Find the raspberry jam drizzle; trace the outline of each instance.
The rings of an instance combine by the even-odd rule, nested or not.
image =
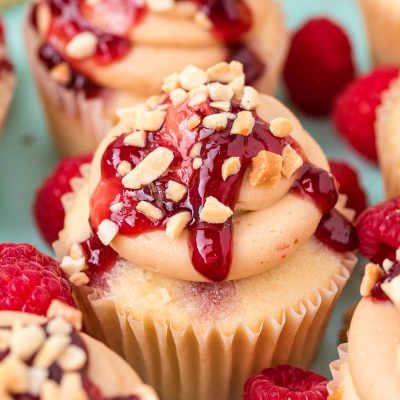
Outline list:
[[[354,225],[338,211],[334,207],[338,200],[338,194],[335,182],[331,174],[326,173],[321,173],[320,169],[306,163],[298,173],[298,177],[291,190],[295,193],[313,201],[323,214],[322,218],[315,233],[315,237],[331,249],[340,253],[354,251],[358,246],[358,237]]]
[[[371,292],[371,296],[374,300],[381,301],[390,301],[389,297],[388,297],[382,289],[382,284],[384,283],[388,283],[398,276],[400,275],[400,262],[396,260],[388,271],[383,271],[383,275],[378,281],[373,288]]]
[[[87,348],[79,333],[75,330],[70,333],[70,344],[81,348],[86,354],[88,361],[83,368],[77,371],[81,376],[83,388],[88,396],[88,400],[141,400],[138,396],[134,395],[130,396],[115,397],[111,398],[103,396],[101,390],[89,379],[89,356]],[[63,375],[63,371],[56,361],[49,368],[47,378],[59,384]],[[17,395],[12,395],[11,398],[18,400],[39,400],[39,397],[28,394],[19,394]],[[4,351],[0,351],[0,364],[9,354],[9,350]],[[25,361],[28,367],[32,367],[34,359],[37,353],[36,352],[29,360]],[[49,337],[47,330],[48,323],[46,324],[42,324],[41,326],[45,331],[46,336]]]
[[[128,236],[134,236],[158,229],[164,229],[168,218],[180,211],[189,211],[193,217],[189,227],[189,246],[193,265],[196,270],[211,281],[218,282],[223,281],[229,273],[232,259],[232,222],[230,218],[223,224],[212,224],[200,221],[200,213],[207,197],[213,196],[234,211],[245,172],[250,167],[252,159],[262,150],[268,150],[279,155],[288,143],[300,153],[299,145],[290,137],[277,138],[270,132],[268,124],[262,120],[254,113],[256,123],[251,136],[230,135],[231,121],[225,130],[217,132],[201,127],[192,132],[187,129],[186,120],[196,112],[202,118],[215,112],[206,102],[192,109],[185,104],[177,107],[169,106],[166,122],[161,131],[149,133],[145,149],[124,145],[125,135],[121,135],[110,144],[103,155],[101,163],[101,180],[91,199],[91,223],[94,233],[103,219],[110,219],[117,223],[120,228],[119,233]],[[134,167],[156,148],[163,146],[174,152],[174,159],[167,173],[156,181],[140,190],[125,189],[117,172],[117,167],[121,161],[127,161]],[[296,194],[312,199],[324,214],[329,212],[337,202],[337,190],[331,174],[318,168],[306,164],[301,170],[292,190]],[[164,216],[161,220],[153,221],[136,211],[136,206],[141,200],[149,201],[163,211]],[[188,189],[187,195],[180,201],[176,203],[166,198],[166,190],[169,179],[184,184]],[[223,181],[221,174],[222,164],[228,157],[239,157],[241,164],[240,172]],[[193,169],[192,164],[193,159],[189,155],[192,146],[198,142],[203,143],[199,157],[204,161],[198,170]],[[328,239],[332,239],[332,249],[336,246],[335,235],[324,234],[324,243],[331,245]],[[123,203],[123,208],[117,212],[111,212],[109,206],[115,203]],[[235,105],[231,112],[236,113],[241,109]]]

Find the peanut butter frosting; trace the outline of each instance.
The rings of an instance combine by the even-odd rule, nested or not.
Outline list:
[[[135,372],[118,356],[101,343],[80,332],[82,320],[80,312],[56,301],[50,306],[48,319],[31,314],[4,311],[0,312],[0,397],[6,399],[18,398],[22,395],[24,399],[53,400],[157,400],[156,394],[149,386],[142,384]]]
[[[89,92],[94,93],[93,85],[133,93],[144,97],[157,92],[163,78],[186,65],[188,60],[199,67],[206,68],[222,60],[238,59],[246,61],[248,80],[265,86],[265,72],[273,70],[287,50],[288,34],[284,26],[282,13],[279,5],[273,0],[264,1],[250,0],[212,2],[205,0],[179,1],[169,0],[130,1],[117,3],[107,0],[63,0],[40,0],[32,12],[32,20],[42,41],[38,57],[49,67],[51,76],[65,85],[84,87],[87,83]],[[85,79],[91,82],[83,83]]]
[[[217,64],[206,71],[190,65],[180,73],[165,78],[162,95],[151,97],[146,103],[119,110],[120,121],[103,141],[96,152],[89,179],[85,179],[68,208],[64,229],[56,246],[60,256],[67,255],[71,246],[85,242],[83,252],[101,243],[132,264],[175,279],[195,281],[216,281],[242,279],[267,271],[280,263],[315,234],[336,251],[351,251],[356,247],[351,223],[334,210],[338,197],[336,186],[323,153],[289,110],[273,98],[260,94],[250,86],[245,86],[242,64],[234,62]],[[331,229],[345,234],[341,239],[332,241]],[[90,237],[91,233],[97,234],[96,245]]]
[[[385,260],[382,267],[372,263],[367,265],[361,287],[362,299],[355,311],[348,334],[348,345],[342,349],[341,360],[334,363],[331,367],[334,374],[334,381],[330,384],[332,393],[330,400],[391,400],[399,397],[400,389],[400,311],[400,265],[399,261],[394,261]]]

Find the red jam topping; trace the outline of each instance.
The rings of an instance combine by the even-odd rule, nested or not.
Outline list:
[[[253,22],[253,18],[251,10],[243,0],[194,0],[199,6],[200,11],[206,14],[213,24],[213,32],[216,38],[226,43],[237,43],[243,35],[247,33],[252,28]]]
[[[130,396],[112,397],[114,398],[105,397],[97,386],[89,379],[88,365],[88,361],[83,367],[83,368],[77,371],[81,376],[83,389],[84,389],[88,396],[88,400],[141,400],[138,396],[134,395]],[[63,375],[63,371],[56,361],[49,367],[47,379],[51,380],[59,384],[61,381]],[[70,344],[81,348],[86,354],[87,358],[89,358],[87,348],[79,333],[74,329],[70,334]],[[10,397],[16,400],[39,400],[39,397],[28,394],[19,394]],[[9,354],[9,350],[0,351],[0,364]],[[36,352],[29,360],[25,361],[28,367],[32,367]],[[48,323],[40,326],[44,329],[47,338],[49,335],[47,329]]]
[[[315,233],[315,236],[318,240],[326,245],[331,249],[340,253],[348,252],[356,250],[358,246],[358,237],[354,225],[346,218],[335,209],[333,209],[324,215],[321,220]]]
[[[69,82],[64,86],[68,89],[73,89],[84,94],[87,99],[91,99],[96,97],[102,92],[103,88],[95,83],[84,75],[79,73],[75,70],[71,68],[71,77]],[[42,61],[47,68],[49,70],[62,63],[66,61],[55,48],[49,43],[45,43],[40,47],[39,52],[39,56]]]
[[[388,271],[383,273],[383,275],[378,281],[375,285],[371,292],[371,297],[376,300],[381,301],[390,301],[389,297],[388,297],[382,289],[382,285],[383,283],[387,283],[391,281],[395,278],[400,275],[400,262],[396,261]]]
[[[59,48],[64,48],[69,41],[77,34],[86,31],[94,33],[97,37],[97,47],[95,55],[95,60],[101,64],[106,64],[117,60],[125,56],[130,48],[130,43],[127,37],[131,27],[140,17],[144,8],[143,3],[137,0],[133,0],[122,2],[117,2],[110,0],[103,0],[97,5],[93,7],[89,7],[84,0],[47,0],[52,14],[52,19],[47,36],[50,43]],[[108,14],[113,13],[113,23],[112,27],[103,21],[111,21]],[[89,18],[92,18],[99,23],[98,27],[90,22]],[[101,23],[102,28],[99,27]]]
[[[109,246],[105,246],[96,235],[92,235],[89,239],[81,243],[82,248],[85,255],[87,265],[89,266],[89,275],[107,272],[115,263],[119,255]]]
[[[234,210],[239,195],[239,191],[245,172],[250,166],[253,158],[262,150],[267,150],[280,155],[284,147],[289,144],[301,154],[298,144],[291,137],[277,138],[270,132],[268,124],[252,113],[256,121],[252,134],[248,136],[231,135],[232,120],[223,131],[215,132],[200,125],[195,131],[189,131],[185,121],[196,112],[202,118],[215,112],[206,102],[192,109],[185,103],[177,107],[170,106],[167,111],[166,122],[160,131],[148,133],[146,146],[144,149],[123,144],[126,134],[118,137],[110,144],[104,153],[101,164],[101,180],[91,199],[91,225],[95,233],[102,219],[110,219],[119,225],[119,234],[133,236],[159,229],[164,229],[168,218],[181,211],[190,211],[192,219],[188,226],[189,232],[189,246],[194,268],[202,275],[214,282],[224,281],[229,273],[232,259],[232,234],[233,228],[231,218],[221,224],[212,224],[201,221],[200,212],[209,196],[216,197],[220,202]],[[126,189],[116,169],[121,161],[127,161],[133,166],[137,165],[150,153],[158,147],[169,148],[174,154],[174,159],[167,172],[156,181],[139,190]],[[306,164],[301,170],[292,190],[296,193],[314,201],[323,213],[328,213],[335,206],[337,199],[337,190],[331,174],[318,168]],[[346,250],[354,244],[349,239],[354,236],[344,234],[341,238],[336,230],[343,226],[347,229],[348,225],[335,213],[323,220],[320,235],[324,242],[336,250]],[[174,202],[166,198],[167,183],[171,180],[181,183],[187,187],[187,194],[180,202]],[[163,218],[159,220],[151,220],[136,210],[136,206],[141,201],[149,201],[163,211]],[[232,156],[239,157],[241,165],[241,171],[224,181],[221,175],[222,163]],[[198,170],[193,168],[193,159],[188,154],[195,143],[202,143],[199,157],[204,161]],[[113,212],[108,208],[115,203],[122,203],[123,207],[119,211]],[[232,112],[237,113],[241,109],[234,105]]]

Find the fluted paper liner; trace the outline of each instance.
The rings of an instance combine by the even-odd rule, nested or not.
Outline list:
[[[343,343],[338,346],[339,359],[332,362],[329,365],[333,379],[328,383],[327,387],[329,395],[339,395],[342,389],[341,388],[344,379],[343,372],[343,366],[347,363],[348,351],[348,343]]]
[[[309,298],[299,300],[297,307],[282,310],[280,319],[266,316],[258,330],[254,331],[243,325],[238,325],[234,333],[230,335],[224,334],[217,326],[217,320],[214,327],[205,332],[197,332],[195,326],[189,322],[184,329],[175,329],[167,320],[162,323],[146,315],[140,321],[120,312],[111,300],[101,298],[94,289],[87,287],[75,288],[76,300],[83,312],[85,325],[89,333],[103,341],[127,360],[145,381],[154,387],[163,400],[177,400],[181,399],[202,400],[216,399],[221,400],[233,400],[241,398],[243,382],[253,373],[267,367],[284,363],[307,367],[312,360],[318,348],[329,317],[356,261],[354,254],[346,253],[339,262],[342,266],[339,274],[332,276],[328,287],[322,288]]]
[[[379,161],[383,176],[386,195],[389,199],[400,195],[400,155],[399,132],[398,124],[394,123],[393,116],[397,108],[399,115],[398,119],[400,122],[400,77],[393,82],[389,88],[383,95],[382,100],[382,104],[377,111],[376,134],[377,148]]]
[[[112,119],[107,117],[107,96],[111,95],[108,90],[104,89],[102,95],[92,99],[87,99],[82,91],[69,90],[52,79],[48,70],[38,58],[38,50],[41,42],[28,17],[25,27],[25,39],[29,63],[41,97],[49,128],[55,146],[62,155],[73,155],[89,153],[93,151],[112,126]]]
[[[386,66],[395,65],[400,66],[400,49],[398,45],[400,38],[400,21],[399,8],[396,0],[359,0],[364,19],[369,41],[369,45],[371,54],[374,64]]]

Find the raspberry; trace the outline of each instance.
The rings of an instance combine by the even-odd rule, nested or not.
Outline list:
[[[318,115],[324,115],[330,112],[334,100],[338,93],[354,78],[355,72],[350,41],[342,28],[334,22],[326,18],[317,18],[309,21],[294,34],[284,73],[284,78],[290,98],[299,108],[308,113]]]
[[[53,300],[57,299],[72,306],[75,305],[72,297],[70,284],[64,276],[62,271],[58,263],[29,244],[20,244],[2,243],[0,246],[0,310],[9,310],[27,312],[41,315],[45,315],[49,306]]]
[[[396,251],[400,246],[400,198],[395,198],[378,204],[365,210],[359,217],[356,223],[356,227],[359,238],[359,249],[361,253],[375,263],[381,264],[387,258],[392,260],[396,260]]]
[[[367,207],[367,198],[365,193],[361,185],[357,171],[351,166],[346,162],[330,160],[329,164],[330,164],[332,174],[334,175],[336,179],[339,184],[339,192],[346,195],[347,197],[346,207],[353,209],[355,211],[357,216]]]
[[[398,76],[399,72],[399,68],[380,68],[356,80],[347,87],[339,96],[335,102],[332,115],[333,122],[337,130],[348,142],[353,148],[368,159],[375,162],[377,161],[377,152],[375,142],[375,130],[374,126],[376,118],[376,109],[381,103],[381,93],[388,88],[392,80]]]
[[[36,224],[43,238],[50,244],[57,240],[58,234],[63,227],[65,214],[63,206],[61,201],[61,197],[72,190],[70,183],[71,179],[77,177],[81,176],[80,169],[82,164],[91,162],[92,156],[88,155],[85,156],[64,159],[59,163],[53,172],[43,183],[41,187],[37,191],[33,206],[33,211]]]
[[[328,395],[326,387],[328,381],[322,376],[309,371],[305,371],[295,367],[286,365],[275,368],[270,368],[265,370],[249,379],[245,384],[243,400],[326,400]]]

